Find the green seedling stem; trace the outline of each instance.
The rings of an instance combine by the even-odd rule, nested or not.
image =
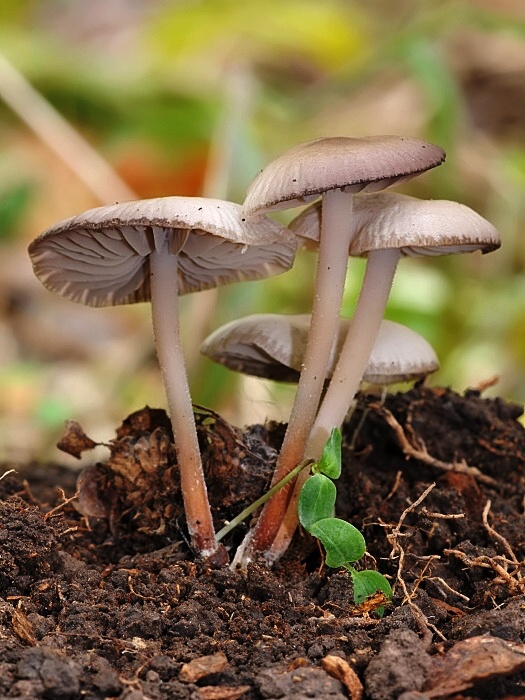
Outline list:
[[[217,541],[223,539],[226,535],[254,512],[274,495],[278,491],[297,476],[302,471],[307,468],[311,467],[314,461],[310,459],[302,462],[291,471],[271,488],[262,496],[247,507],[233,519],[226,524],[217,532],[216,537]]]

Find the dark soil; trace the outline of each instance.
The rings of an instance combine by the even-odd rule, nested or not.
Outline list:
[[[0,698],[43,698],[52,700],[147,699],[361,698],[375,700],[450,698],[525,698],[525,430],[517,421],[522,407],[481,397],[477,391],[461,396],[449,390],[420,386],[405,394],[388,396],[383,404],[374,396],[364,396],[344,432],[344,472],[338,483],[338,515],[362,529],[370,551],[361,565],[379,570],[391,579],[395,596],[381,620],[375,611],[381,600],[368,600],[360,608],[354,604],[350,576],[344,571],[326,569],[318,543],[301,531],[285,556],[272,570],[253,564],[245,574],[197,561],[187,544],[169,425],[164,412],[146,409],[129,417],[119,429],[107,464],[90,467],[80,476],[78,493],[75,474],[57,466],[21,468],[0,480]],[[256,426],[244,431],[232,428],[212,412],[198,411],[197,418],[214,516],[218,527],[265,491],[283,432],[282,425]],[[61,448],[77,454],[93,445],[77,425],[71,424]],[[241,527],[225,543],[231,555],[246,530]]]

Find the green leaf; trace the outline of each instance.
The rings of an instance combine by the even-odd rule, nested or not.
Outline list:
[[[300,523],[306,530],[311,531],[311,527],[318,521],[324,519],[329,518],[333,515],[336,497],[336,488],[333,482],[323,474],[316,473],[306,481],[301,490],[298,503],[298,514]]]
[[[379,591],[384,593],[388,599],[392,599],[392,589],[387,579],[377,571],[373,570],[357,571],[350,567],[349,570],[351,574],[354,588],[354,601],[358,604],[362,603],[366,598]]]
[[[332,479],[338,479],[341,473],[341,431],[337,428],[333,428],[329,438],[324,447],[321,458],[316,466],[316,470]]]
[[[310,529],[310,533],[321,541],[326,551],[326,563],[328,567],[336,568],[358,560],[363,556],[366,550],[366,545],[363,535],[354,526],[347,522],[337,518],[325,518],[313,524]]]

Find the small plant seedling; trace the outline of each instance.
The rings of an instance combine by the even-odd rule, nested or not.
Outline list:
[[[349,523],[333,516],[336,498],[336,487],[333,480],[339,478],[341,471],[341,432],[334,428],[325,446],[320,460],[311,466],[312,475],[305,483],[300,493],[298,504],[298,512],[300,523],[308,532],[321,541],[326,553],[326,565],[332,568],[345,567],[352,577],[355,604],[359,605],[376,592],[383,592],[388,599],[392,599],[392,589],[387,579],[375,570],[357,570],[351,565],[364,556],[366,549],[365,539],[358,529]],[[384,609],[378,608],[377,613],[382,616]]]

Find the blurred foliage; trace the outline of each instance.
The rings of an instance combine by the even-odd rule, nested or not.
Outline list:
[[[525,398],[525,11],[522,0],[374,0],[366,4],[353,0],[249,0],[149,0],[4,0],[0,5],[0,44],[4,56],[58,110],[138,197],[202,193],[241,201],[249,179],[276,154],[299,141],[323,135],[407,134],[439,143],[448,151],[447,164],[401,188],[414,196],[458,199],[490,219],[502,232],[503,246],[496,254],[405,261],[400,265],[387,314],[424,334],[439,354],[443,367],[433,381],[463,389],[500,377],[489,392],[522,402]],[[121,418],[146,403],[164,405],[146,307],[87,310],[51,296],[34,280],[24,248],[33,237],[55,221],[103,202],[75,175],[48,138],[36,135],[5,101],[6,77],[0,72],[0,460],[47,454],[65,418],[77,418],[97,439],[108,440]],[[285,419],[293,391],[241,378],[198,357],[195,349],[203,335],[221,323],[249,313],[269,311],[308,312],[316,257],[300,252],[293,272],[267,281],[240,285],[183,299],[183,329],[195,401],[214,408],[239,425],[271,415]],[[351,261],[343,312],[351,314],[363,269],[362,261]],[[119,199],[108,186],[107,203]],[[286,222],[296,211],[281,215]]]

